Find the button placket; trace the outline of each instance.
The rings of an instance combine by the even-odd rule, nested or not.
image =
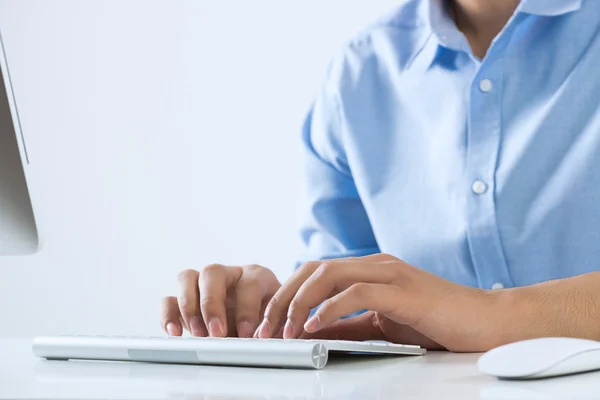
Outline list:
[[[481,66],[472,83],[470,94],[467,149],[467,168],[470,179],[470,192],[468,196],[468,214],[467,237],[473,263],[479,286],[483,288],[497,287],[501,283],[512,285],[500,240],[495,211],[495,173],[501,136],[501,110],[503,69],[501,60],[488,59]]]

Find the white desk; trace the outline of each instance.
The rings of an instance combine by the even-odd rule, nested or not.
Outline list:
[[[401,399],[600,399],[600,372],[543,380],[518,382],[497,380],[479,373],[475,364],[479,355],[432,352],[423,357],[383,358],[356,358],[333,360],[321,371],[241,368],[71,361],[48,361],[34,358],[29,340],[0,340],[0,399],[205,399],[217,400],[302,399],[342,399],[346,400]]]

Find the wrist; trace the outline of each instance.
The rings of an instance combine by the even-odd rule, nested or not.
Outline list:
[[[491,300],[491,306],[490,310],[493,317],[492,331],[490,335],[489,349],[517,341],[526,339],[531,337],[528,327],[531,326],[535,313],[535,308],[533,300],[528,294],[526,288],[514,288],[510,289],[488,291],[487,294]]]
[[[456,352],[483,352],[507,343],[514,342],[519,335],[519,321],[525,313],[519,310],[523,305],[519,299],[520,294],[513,289],[499,290],[485,290],[468,287],[460,287],[458,291],[447,297],[440,303],[441,307],[432,313],[433,318],[423,318],[417,325],[411,326],[416,330],[423,333],[449,350]]]

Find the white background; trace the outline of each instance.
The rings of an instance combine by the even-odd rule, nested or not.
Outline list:
[[[273,269],[281,280],[289,276],[301,248],[296,229],[296,206],[302,169],[298,140],[302,121],[324,75],[328,60],[349,38],[400,0],[324,0],[74,1],[0,0],[0,23],[30,158],[34,201],[45,246],[37,256],[0,258],[0,336],[31,336],[64,332],[142,334],[159,334],[159,302],[163,295],[176,294],[176,273],[182,269],[218,262],[230,264],[260,263]]]

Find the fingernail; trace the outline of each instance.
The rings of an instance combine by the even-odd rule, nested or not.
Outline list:
[[[178,333],[176,324],[173,322],[169,322],[166,327],[167,332],[169,336],[177,336]]]
[[[191,318],[190,317],[190,322],[189,322],[191,334],[194,336],[203,336],[203,329],[204,331],[203,322],[200,316],[195,316]]]
[[[260,329],[259,334],[258,336],[261,338],[269,338],[271,334],[271,329],[269,321],[266,319],[265,318],[261,325]]]
[[[220,319],[221,318],[214,318],[210,320],[208,328],[209,328],[210,336],[216,337],[220,337],[224,335],[224,330],[223,325]]]
[[[253,338],[257,338],[259,337],[259,333],[261,329],[262,325],[262,322],[261,325],[260,323],[256,329],[253,334]]]
[[[292,321],[289,319],[288,319],[285,325],[283,336],[285,338],[289,338],[293,337],[294,333],[294,329]]]
[[[247,321],[242,321],[238,326],[238,337],[243,338],[247,338],[252,336],[253,332],[252,325]]]
[[[305,331],[309,332],[310,333],[316,332],[319,328],[320,323],[318,314],[314,316],[308,320],[304,326]]]

